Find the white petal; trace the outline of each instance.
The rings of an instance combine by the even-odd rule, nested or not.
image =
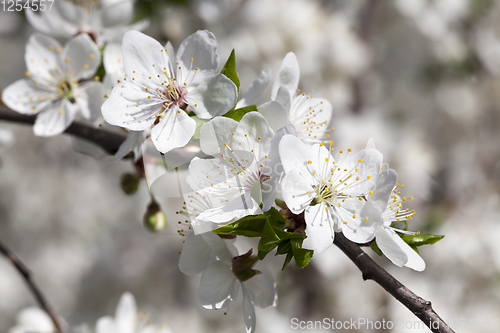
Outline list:
[[[36,118],[33,129],[36,136],[51,136],[60,134],[68,128],[73,121],[77,112],[78,108],[77,104],[69,102],[67,99],[60,99],[52,108],[42,112]]]
[[[329,246],[333,244],[334,236],[333,226],[335,221],[332,216],[331,208],[326,209],[327,207],[324,202],[307,208],[305,212],[306,228],[306,233],[307,237],[303,244],[304,248],[312,248],[316,253],[320,253],[326,250]]]
[[[238,148],[244,151],[251,151],[255,156],[257,161],[263,160],[265,155],[269,153],[270,144],[275,132],[271,129],[266,120],[259,112],[250,112],[245,114],[239,123],[235,131],[235,135],[232,137],[231,144],[234,149]]]
[[[52,74],[52,71],[57,70],[62,70],[60,62],[59,63],[60,58],[58,52],[61,52],[62,47],[57,40],[48,36],[38,33],[34,33],[30,38],[26,46],[25,59],[28,72],[43,84],[47,82],[54,82],[55,80]]]
[[[405,267],[407,267],[417,271],[422,271],[425,269],[426,265],[424,260],[420,257],[418,253],[414,250],[406,243],[403,246],[401,243],[401,248],[404,250],[408,257],[408,261],[406,262]]]
[[[239,291],[239,286],[240,284],[236,279],[229,265],[220,261],[216,261],[210,265],[203,271],[197,296],[198,300],[204,308],[211,309],[215,309],[226,308],[232,305],[236,299]]]
[[[130,292],[126,292],[122,294],[115,312],[115,322],[118,328],[120,333],[135,333],[135,328],[137,312],[137,306],[135,300],[133,296]]]
[[[401,242],[407,245],[401,238],[401,237],[392,230],[382,227],[377,230],[376,237],[376,241],[378,246],[385,256],[392,262],[397,266],[401,267],[408,261],[408,257],[406,253],[401,246]],[[413,250],[410,248],[411,252]]]
[[[287,113],[287,119],[289,119],[289,113],[291,109],[292,105],[292,96],[288,90],[285,86],[283,86],[279,88],[277,93],[274,99],[273,100],[277,102],[283,106]]]
[[[258,204],[252,199],[250,193],[244,193],[237,197],[224,204],[205,211],[198,216],[198,220],[202,221],[218,223],[226,223],[235,221],[245,216],[258,214],[260,211]]]
[[[263,104],[258,107],[258,111],[264,116],[271,127],[275,131],[276,131],[285,126],[289,124],[288,117],[288,113],[283,106],[279,103],[275,101],[271,101]]]
[[[267,267],[262,261],[258,261],[254,267],[262,273],[256,275],[243,283],[243,284],[251,296],[252,303],[256,306],[261,308],[265,308],[269,306],[276,306],[277,300],[277,296],[276,285],[273,277],[271,273]]]
[[[341,207],[337,209],[339,219],[338,224],[341,226],[343,234],[350,240],[357,243],[365,243],[373,239],[378,226],[375,219],[370,216],[367,221],[363,221],[365,216],[361,213],[362,209],[365,205],[363,201],[361,201],[356,198],[351,198],[341,203]]]
[[[89,82],[81,87],[78,93],[75,93],[76,97],[75,96],[76,103],[79,105],[79,109],[85,119],[96,119],[101,113],[101,107],[105,100],[104,95],[104,89],[102,83],[98,82]]]
[[[237,255],[237,251],[231,243],[227,243],[221,238],[217,235],[212,232],[207,232],[199,234],[210,247],[212,249],[219,260],[227,264],[231,264],[234,255]]]
[[[175,58],[175,51],[173,46],[169,40],[165,46],[165,47],[167,54],[169,60],[170,58],[172,62]]]
[[[281,189],[284,200],[288,207],[294,214],[298,214],[308,207],[313,199],[313,194],[314,190],[311,185],[305,178],[298,170],[292,170],[283,177],[281,184]]]
[[[31,332],[29,331],[40,332],[51,332],[55,329],[52,321],[45,311],[35,307],[30,307],[22,310],[18,313],[17,318],[17,323],[24,328],[25,332]]]
[[[125,140],[120,146],[115,154],[111,156],[106,156],[103,160],[103,164],[109,164],[114,163],[121,159],[127,155],[138,146],[141,146],[144,141],[144,131],[129,131]],[[136,156],[134,153],[134,159]]]
[[[222,74],[218,74],[206,77],[206,79],[200,82],[200,84],[186,95],[185,99],[187,103],[200,119],[210,119],[217,116],[223,115],[233,108],[237,100],[237,88],[231,80]]]
[[[128,31],[124,36],[122,45],[124,69],[126,74],[129,79],[135,79],[136,84],[150,85],[152,81],[161,87],[160,78],[165,77],[164,71],[169,72],[169,77],[173,76],[170,72],[170,62],[168,58],[167,53],[159,42],[152,38],[138,31]],[[161,75],[159,79],[157,75]],[[148,77],[152,77],[151,81]]]
[[[214,192],[218,190],[216,185],[227,180],[232,173],[226,173],[225,163],[219,159],[201,159],[195,156],[190,163],[189,168],[189,177],[186,179],[191,188],[196,191],[214,188]]]
[[[134,2],[129,0],[123,0],[109,6],[104,7],[101,13],[101,17],[102,23],[104,27],[110,27],[124,25],[128,24],[132,18]]]
[[[98,47],[87,34],[80,34],[68,41],[63,51],[62,56],[65,62],[65,66],[69,71],[73,79],[84,79],[92,77],[96,72],[100,64],[101,58],[100,52]]]
[[[229,142],[232,135],[238,124],[235,120],[229,118],[223,117],[216,117],[207,123],[203,124],[200,131],[200,146],[202,150],[205,154],[212,155],[221,154],[220,146],[224,144]]]
[[[44,109],[42,106],[47,104],[47,96],[50,92],[46,90],[42,89],[35,85],[31,79],[22,79],[13,83],[6,88],[5,89],[2,94],[2,100],[8,107],[17,112],[30,115],[36,114]],[[40,97],[46,101],[44,102],[40,102]]]
[[[121,333],[115,322],[113,318],[109,317],[103,317],[99,319],[98,320],[96,324],[96,333]]]
[[[77,33],[78,29],[76,25],[72,23],[67,21],[59,15],[58,10],[52,10],[40,11],[37,13],[30,9],[26,10],[26,16],[29,23],[37,30],[43,33],[56,37],[69,38]]]
[[[340,189],[345,195],[359,196],[369,191],[374,185],[380,173],[383,156],[377,149],[364,149],[356,153],[351,154],[339,159],[339,160],[336,166],[342,170],[336,175],[340,179],[347,179],[345,183],[349,184]],[[359,171],[352,174],[354,175],[348,179],[347,178],[356,168]],[[359,177],[359,181],[354,180]],[[362,159],[362,163],[358,161]]]
[[[187,113],[182,110],[177,110],[173,109],[166,112],[164,118],[156,125],[151,129],[151,138],[156,148],[162,153],[166,153],[175,148],[182,147],[188,143],[192,137],[196,129],[196,121],[187,115]]]
[[[108,43],[104,49],[103,58],[103,62],[104,68],[106,72],[106,75],[110,74],[114,74],[118,76],[122,79],[125,77],[125,73],[123,65],[123,61],[122,46],[116,43]]]
[[[215,36],[210,32],[206,30],[200,30],[185,39],[179,47],[177,54],[177,60],[181,69],[177,71],[177,79],[180,81],[186,82],[190,85],[194,85],[201,82],[207,75],[212,75],[218,66],[219,58],[217,52],[217,42]],[[198,67],[198,71],[194,69]],[[233,105],[237,102],[235,101]]]
[[[376,149],[375,144],[375,142],[373,138],[370,138],[367,144],[366,148],[369,149]]]
[[[298,137],[306,143],[310,144],[317,143],[327,138],[324,134],[330,130],[330,125],[332,114],[332,106],[330,102],[324,99],[318,98],[313,98],[300,95],[295,97],[292,104],[289,115],[290,123],[296,127]]]
[[[258,78],[253,81],[245,93],[241,97],[236,106],[236,109],[251,105],[257,104],[257,103],[263,94],[265,90],[269,84],[270,80],[271,71],[269,68],[265,68],[260,74]]]
[[[285,57],[283,61],[279,71],[275,79],[272,89],[271,100],[275,100],[276,95],[278,90],[281,86],[285,86],[291,95],[293,96],[298,88],[298,84],[300,75],[300,71],[297,59],[294,53],[290,51]]]
[[[250,296],[244,285],[242,285],[243,299],[243,304],[242,302],[243,309],[243,313],[246,329],[246,333],[253,333],[255,332],[256,324],[256,319],[254,305],[252,304]]]
[[[216,256],[209,244],[205,241],[201,235],[197,235],[193,232],[188,235],[188,236],[184,242],[178,265],[181,272],[187,275],[195,275],[200,273],[208,266],[216,260]]]
[[[156,115],[161,113],[163,106],[162,102],[150,102],[148,93],[129,81],[125,81],[115,86],[110,96],[103,104],[101,109],[104,120],[112,125],[124,127],[131,130],[140,131],[150,128],[156,120]]]
[[[368,201],[382,214],[386,209],[389,200],[393,190],[396,185],[397,179],[397,173],[392,169],[381,171],[373,189],[373,194],[368,196]]]
[[[300,139],[293,135],[284,135],[279,144],[279,152],[284,171],[288,173],[295,169],[299,171],[302,175],[310,177],[310,173],[306,167],[309,160],[311,160],[311,150],[310,146],[305,145]],[[307,180],[312,184],[311,177]]]
[[[58,10],[58,11],[62,18],[70,22],[74,22],[77,26],[82,26],[86,19],[83,7],[81,10],[77,4],[66,1],[57,1],[54,9]]]

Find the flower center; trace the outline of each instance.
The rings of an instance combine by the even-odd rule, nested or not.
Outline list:
[[[73,86],[70,82],[65,80],[60,80],[56,88],[56,92],[63,98],[67,98],[71,103],[75,103],[75,99],[73,95]]]

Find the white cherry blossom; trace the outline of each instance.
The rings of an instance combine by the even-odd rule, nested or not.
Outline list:
[[[98,116],[104,95],[101,83],[93,80],[84,81],[88,79],[92,79],[100,63],[100,53],[97,46],[88,35],[82,34],[70,39],[63,48],[58,41],[50,37],[37,33],[31,36],[26,48],[25,58],[28,78],[19,80],[7,87],[3,93],[3,101],[10,108],[20,113],[30,115],[38,114],[34,126],[34,134],[41,136],[49,136],[62,133],[72,122],[79,111],[85,119],[91,119]]]
[[[285,173],[281,184],[283,196],[287,206],[295,215],[305,212],[306,230],[307,238],[304,243],[304,247],[310,247],[316,251],[322,252],[333,243],[334,233],[342,231],[348,239],[355,242],[362,243],[369,241],[373,234],[360,227],[369,222],[361,217],[360,213],[365,201],[365,195],[373,186],[378,177],[382,161],[382,154],[374,149],[365,149],[353,154],[350,148],[345,152],[340,150],[336,159],[332,154],[333,149],[328,149],[322,144],[307,145],[295,136],[285,134],[279,145],[279,152]]]
[[[55,327],[52,321],[46,312],[38,308],[34,307],[30,307],[22,310],[17,314],[16,322],[16,326],[12,327],[7,333],[50,333],[54,332]]]
[[[255,332],[256,321],[254,305],[264,309],[269,306],[276,306],[277,296],[274,279],[268,269],[262,262],[258,261],[253,268],[260,271],[255,275],[241,282],[238,276],[237,266],[233,264],[238,260],[248,260],[249,253],[238,257],[236,248],[223,240],[217,235],[211,232],[197,234],[193,233],[189,234],[184,244],[179,262],[179,268],[184,274],[191,275],[202,273],[198,295],[198,300],[205,309],[227,309],[235,303],[241,288],[243,296],[243,313],[247,332]]]
[[[414,210],[404,209],[402,205],[404,201],[410,200],[405,197],[401,197],[398,191],[397,174],[393,169],[381,172],[374,187],[371,191],[373,195],[367,197],[367,202],[361,213],[362,216],[366,216],[376,228],[374,234],[378,246],[384,255],[396,265],[400,267],[405,266],[421,272],[425,269],[425,262],[398,234],[410,234],[415,235],[415,233],[394,228],[393,224],[398,222],[411,220],[414,214]]]
[[[222,117],[216,118],[202,126],[200,136],[200,144],[204,153],[216,156],[212,159],[193,158],[189,167],[190,175],[187,180],[193,190],[212,197],[222,199],[223,204],[207,210],[199,214],[198,221],[202,221],[220,223],[231,222],[247,215],[260,213],[262,204],[262,210],[267,211],[274,203],[280,170],[278,150],[278,142],[284,134],[293,132],[293,128],[285,127],[275,134],[263,116],[256,111],[245,114],[239,123],[231,119]]]
[[[297,136],[303,141],[309,144],[319,143],[325,140],[329,140],[331,128],[329,126],[332,115],[332,107],[330,102],[324,99],[314,97],[310,94],[301,93],[298,88],[300,73],[298,62],[294,53],[290,52],[285,57],[273,84],[271,97],[272,101],[259,106],[259,110],[265,117],[268,121],[270,126],[275,130],[290,124],[294,126]]]
[[[182,42],[176,56],[170,42],[164,47],[154,39],[136,31],[130,31],[125,34],[122,47],[125,73],[127,77],[113,88],[112,93],[102,106],[103,117],[108,123],[137,131],[151,129],[151,139],[160,152],[165,153],[174,148],[186,146],[196,129],[196,121],[187,114],[192,111],[201,119],[208,119],[226,113],[237,103],[237,89],[233,82],[222,74],[215,74],[219,59],[216,52],[217,43],[213,34],[207,31],[198,31]]]

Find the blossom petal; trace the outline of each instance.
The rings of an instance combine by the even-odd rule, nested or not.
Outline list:
[[[39,113],[35,121],[33,129],[36,136],[51,136],[60,134],[68,128],[73,121],[77,112],[78,108],[77,104],[72,103],[65,99],[60,99],[58,103],[51,108]]]
[[[79,89],[79,92],[75,95],[77,96],[75,99],[84,118],[89,119],[94,119],[98,117],[101,113],[101,108],[104,101],[104,88],[101,82],[89,82]]]
[[[230,141],[232,134],[235,130],[238,124],[235,120],[225,117],[216,117],[207,123],[203,124],[200,131],[200,146],[202,150],[205,154],[212,155],[220,154],[221,152],[220,146]]]
[[[217,51],[217,42],[215,36],[210,32],[206,30],[199,30],[185,39],[179,47],[177,54],[177,59],[180,68],[177,72],[177,78],[179,82],[186,82],[190,85],[194,85],[202,82],[206,76],[212,75],[218,66],[219,58]],[[233,105],[237,102],[235,101]]]
[[[401,267],[408,261],[408,257],[406,253],[401,246],[401,242],[407,245],[396,232],[383,227],[382,227],[377,230],[376,237],[376,241],[378,246],[385,256],[392,262],[397,266]],[[411,252],[413,250],[410,248]]]
[[[216,116],[223,115],[233,108],[237,100],[237,88],[233,82],[222,73],[207,77],[194,89],[187,94],[185,98],[186,102],[199,118],[204,119],[210,119]]]
[[[171,70],[168,57],[161,44],[154,39],[138,31],[133,30],[125,33],[122,44],[124,69],[127,77],[135,79],[135,83],[150,86],[152,82],[161,87],[161,79],[165,76],[164,72],[167,71],[167,73]],[[173,76],[170,72],[169,77]]]
[[[134,333],[136,324],[137,308],[136,302],[133,295],[129,291],[122,294],[115,312],[115,322],[118,328],[120,333]]]
[[[379,224],[375,223],[375,219],[369,217],[367,221],[363,220],[365,216],[361,213],[365,203],[355,198],[351,198],[341,203],[341,206],[337,210],[338,215],[340,220],[338,222],[342,229],[343,234],[350,240],[357,243],[365,243],[372,240]]]
[[[245,285],[242,285],[243,301],[242,305],[243,307],[243,313],[246,329],[246,333],[255,333],[256,323],[255,309],[248,291],[246,290]]]
[[[263,104],[258,107],[258,111],[264,116],[271,127],[275,131],[276,131],[285,126],[289,124],[288,119],[288,113],[283,106],[279,103],[275,101],[270,101]]]
[[[109,124],[127,128],[131,130],[140,131],[150,128],[156,120],[156,116],[162,111],[163,103],[152,101],[148,97],[148,93],[129,81],[125,81],[115,86],[110,96],[103,104],[101,108],[102,114],[105,120]]]
[[[291,109],[292,105],[292,96],[288,90],[285,86],[283,86],[278,89],[277,94],[273,100],[277,102],[283,106],[287,113],[287,118],[289,118],[289,113]]]
[[[47,103],[40,102],[40,98],[45,100],[50,92],[40,88],[30,79],[22,79],[13,83],[6,88],[5,89],[2,94],[2,100],[8,107],[15,111],[23,114],[32,115],[41,111],[45,108],[39,106]]]
[[[342,170],[337,173],[337,178],[345,180],[344,184],[348,184],[341,189],[344,194],[347,195],[359,196],[369,191],[374,185],[380,173],[383,156],[377,149],[365,149],[353,154],[349,154],[340,159],[339,160],[336,166]],[[355,177],[360,177],[357,181]],[[352,174],[352,177],[348,177]]]
[[[300,75],[300,71],[297,59],[294,53],[290,51],[285,57],[283,61],[279,71],[275,79],[272,89],[271,100],[275,100],[276,95],[278,90],[281,86],[285,86],[290,93],[290,95],[293,95],[297,89]]]
[[[217,184],[224,182],[228,179],[228,175],[224,166],[224,161],[217,159],[203,159],[196,157],[190,162],[189,169],[189,175],[186,180],[193,190],[198,191],[198,190],[205,191],[213,188],[213,193],[218,192]],[[232,175],[232,173],[228,174]]]
[[[284,135],[279,144],[279,153],[283,167],[285,173],[289,173],[293,170],[297,170],[304,176],[308,177],[308,181],[312,184],[312,179],[309,171],[306,166],[310,158],[311,153],[310,146],[305,145],[300,139],[293,135]]]
[[[35,81],[39,81],[43,85],[50,83],[55,81],[52,73],[55,69],[62,70],[60,62],[59,63],[60,58],[58,52],[61,52],[62,48],[58,41],[51,37],[39,33],[35,33],[30,38],[26,46],[25,59],[28,72],[35,78]]]
[[[316,253],[320,253],[326,250],[329,246],[333,244],[334,234],[333,226],[335,222],[334,218],[332,217],[331,208],[328,208],[324,202],[322,202],[314,206],[309,206],[305,212],[305,218],[307,226],[306,229],[307,238],[305,240],[303,245],[304,247],[313,249]]]
[[[198,220],[208,222],[219,223],[223,223],[232,222],[237,220],[245,216],[249,215],[253,215],[259,213],[260,209],[257,203],[251,197],[250,193],[245,193],[238,196],[226,203],[216,207],[210,209],[203,212],[198,216]]]
[[[298,137],[306,143],[311,144],[316,143],[327,138],[324,133],[331,130],[329,126],[331,120],[333,111],[331,103],[327,100],[319,98],[313,98],[300,95],[294,98],[289,117],[291,122],[296,128]]]
[[[395,170],[389,169],[390,170],[385,170],[380,173],[378,178],[373,189],[373,194],[368,196],[368,201],[374,205],[376,209],[380,211],[381,215],[385,210],[393,190],[396,185],[397,179],[397,174]]]
[[[262,161],[268,153],[269,151],[271,141],[274,135],[274,131],[269,126],[266,119],[258,112],[249,112],[242,117],[235,131],[235,135],[232,137],[231,144],[233,148],[237,147],[242,150],[252,152],[255,156],[257,161]]]
[[[227,308],[234,303],[238,295],[240,283],[236,279],[229,265],[220,261],[216,261],[210,265],[203,271],[197,296],[198,300],[204,308],[213,309]]]
[[[34,307],[29,307],[20,311],[17,316],[17,323],[24,328],[23,332],[28,332],[32,331],[41,332],[51,332],[55,329],[52,321],[48,315],[42,310],[38,308]]]
[[[104,7],[101,12],[101,20],[104,28],[108,27],[121,26],[128,24],[132,18],[134,2],[129,0],[123,0]]]
[[[268,85],[270,81],[271,71],[269,68],[265,68],[255,80],[251,84],[245,93],[241,97],[236,106],[236,109],[247,106],[256,104],[263,94]]]
[[[401,247],[405,252],[408,257],[408,261],[406,262],[405,267],[407,267],[417,271],[421,271],[425,270],[426,265],[425,262],[421,256],[406,243],[403,244],[405,245],[401,244]]]
[[[94,75],[100,64],[101,58],[100,52],[98,47],[87,34],[80,34],[68,41],[63,50],[62,56],[66,63],[65,66],[69,71],[74,79],[84,79],[92,77]]]
[[[311,185],[305,178],[298,170],[292,170],[283,177],[281,184],[281,189],[284,200],[290,210],[295,214],[299,214],[307,208],[313,199],[313,194],[314,190]]]
[[[182,147],[186,145],[191,139],[196,129],[196,121],[187,115],[187,113],[182,110],[177,110],[173,109],[168,111],[160,122],[151,129],[151,138],[156,148],[162,153],[166,153],[175,148]]]
[[[103,317],[99,318],[96,324],[96,333],[121,333],[115,322],[113,318],[106,316],[107,317]]]
[[[188,235],[188,236],[184,242],[178,265],[181,272],[187,275],[195,275],[200,273],[208,266],[216,260],[216,255],[210,246],[201,235],[197,235],[193,232]]]
[[[261,261],[256,263],[254,268],[260,271],[261,273],[256,275],[248,280],[243,284],[251,296],[252,303],[256,306],[261,308],[265,308],[269,306],[276,306],[277,301],[277,297],[276,284],[273,277],[271,273],[265,264]]]
[[[120,146],[115,154],[111,156],[106,156],[103,160],[103,164],[109,164],[114,163],[120,160],[127,155],[139,145],[141,146],[144,141],[144,131],[129,131],[125,140]],[[134,160],[135,158],[138,156],[134,156]]]
[[[26,16],[29,23],[37,30],[45,34],[50,35],[56,37],[65,38],[69,38],[77,33],[78,29],[76,25],[68,21],[61,17],[57,10],[38,11],[36,14],[32,9],[26,9]]]
[[[125,77],[125,74],[123,64],[123,60],[122,45],[115,43],[108,43],[105,48],[103,54],[103,65],[106,72],[106,75],[113,74],[123,77]]]

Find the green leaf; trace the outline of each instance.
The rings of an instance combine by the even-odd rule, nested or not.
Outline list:
[[[293,257],[293,251],[292,253],[291,251],[287,253],[284,263],[282,267],[282,270],[286,270],[285,269],[288,265]]]
[[[236,86],[238,90],[238,95],[239,93],[240,82],[236,71],[236,69],[235,50],[233,49],[221,72],[223,74],[229,78]]]
[[[378,246],[375,240],[370,246],[373,251],[380,256],[382,256],[382,252],[380,248]]]
[[[213,232],[217,234],[224,235],[239,235],[249,237],[261,237],[264,226],[267,220],[265,215],[251,215],[243,218],[235,222],[216,228]]]
[[[306,267],[311,260],[313,256],[314,251],[309,249],[303,249],[302,246],[302,240],[298,240],[294,239],[291,242],[293,255],[295,259],[295,266],[299,268],[303,268]]]
[[[408,235],[404,235],[400,237],[406,242],[406,243],[412,247],[416,247],[426,245],[433,244],[444,238],[444,235],[435,235],[429,234],[427,235],[414,235],[416,236]]]
[[[256,105],[252,105],[244,107],[238,109],[234,109],[234,108],[222,116],[229,118],[239,122],[246,113],[253,111],[258,111]]]
[[[190,117],[196,121],[196,129],[194,134],[193,135],[193,139],[199,139],[200,137],[201,126],[205,123],[207,122],[207,120],[203,120],[195,116]]]
[[[393,228],[398,224],[400,223],[404,225],[406,227],[403,230],[407,231],[408,229],[408,221],[404,220],[405,221],[399,221],[392,223],[391,227],[393,227]]]

